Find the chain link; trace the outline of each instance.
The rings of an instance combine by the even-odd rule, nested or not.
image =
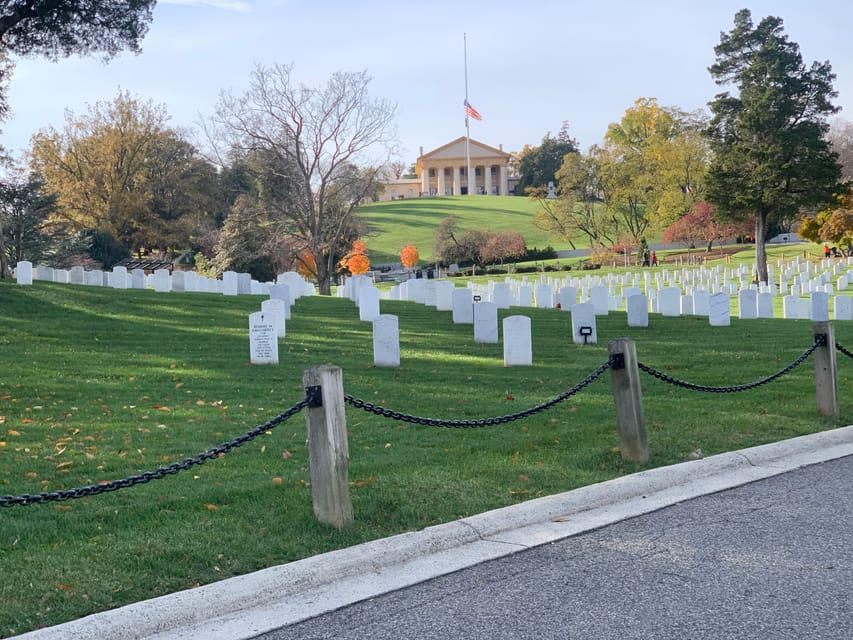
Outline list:
[[[785,375],[804,362],[818,347],[826,345],[826,335],[820,336],[816,335],[814,344],[791,363],[779,371],[767,377],[758,380],[754,382],[737,385],[715,387],[713,386],[700,385],[680,380],[650,367],[640,362],[637,363],[639,369],[663,381],[676,386],[698,391],[717,393],[731,393],[749,390],[768,383]]]
[[[259,426],[231,440],[213,447],[202,453],[154,470],[131,476],[118,480],[53,492],[44,492],[37,494],[25,494],[17,496],[0,496],[0,507],[21,506],[73,499],[100,494],[130,487],[174,474],[218,457],[256,438],[284,422],[307,406],[307,399],[304,399],[289,409]]]
[[[428,426],[451,428],[475,428],[492,426],[507,423],[534,415],[547,409],[563,401],[579,392],[596,380],[608,369],[613,365],[609,360],[596,369],[582,381],[560,394],[538,405],[517,413],[499,417],[469,420],[444,420],[414,416],[387,409],[346,394],[343,399],[352,406],[380,416],[403,422]]]
[[[836,349],[842,353],[843,354],[848,356],[849,357],[853,358],[853,352],[850,351],[838,342],[836,342],[835,345]]]

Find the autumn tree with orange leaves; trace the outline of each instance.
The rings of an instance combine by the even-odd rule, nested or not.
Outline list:
[[[414,245],[408,244],[401,249],[400,256],[400,260],[403,267],[407,269],[411,269],[419,263],[419,253],[417,249]]]

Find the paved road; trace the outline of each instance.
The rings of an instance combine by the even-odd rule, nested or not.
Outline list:
[[[853,638],[853,456],[792,471],[761,481],[692,500],[555,543],[525,551],[376,598],[257,637],[261,640],[370,639],[591,639],[844,639]]]

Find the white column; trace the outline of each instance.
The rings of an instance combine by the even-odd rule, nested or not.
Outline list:
[[[422,195],[429,195],[429,175],[430,169],[422,165],[421,185],[421,189]]]
[[[441,196],[445,196],[445,170],[443,166],[436,169],[438,182],[437,191],[437,195]]]
[[[508,195],[508,186],[507,167],[503,165],[500,168],[500,195]]]
[[[492,193],[491,165],[484,166],[485,175],[484,180],[485,191],[487,195],[491,195]]]
[[[461,185],[460,166],[453,166],[453,195],[461,195]]]

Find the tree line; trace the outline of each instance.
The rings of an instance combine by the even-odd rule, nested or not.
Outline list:
[[[239,94],[222,93],[211,117],[202,122],[203,144],[192,143],[189,132],[169,127],[166,108],[121,92],[111,102],[94,104],[86,114],[68,114],[62,129],[47,127],[34,136],[27,162],[0,184],[0,275],[8,274],[8,262],[24,258],[61,264],[88,256],[107,266],[133,252],[183,257],[211,275],[231,268],[267,280],[283,269],[298,269],[317,280],[320,292],[329,293],[332,279],[365,231],[356,214],[357,205],[378,195],[382,176],[402,173],[404,164],[393,161],[397,145],[391,131],[397,107],[370,95],[367,72],[337,73],[316,87],[296,83],[291,65],[256,66],[247,89]],[[766,17],[755,26],[747,9],[736,13],[733,30],[722,34],[709,73],[724,90],[709,103],[710,115],[660,105],[655,98],[639,98],[605,134],[603,143],[581,153],[565,122],[556,138],[547,133],[540,146],[524,148],[514,159],[520,191],[542,203],[533,224],[566,242],[588,241],[595,251],[637,249],[653,229],[675,242],[710,243],[730,233],[755,237],[760,279],[767,280],[764,240],[770,228],[787,230],[802,220],[801,235],[849,247],[853,238],[850,187],[851,126],[830,129],[827,118],[839,110],[832,104],[834,75],[828,62],[804,65],[798,46],[787,38],[780,18]],[[11,55],[61,56],[76,53],[99,53],[108,58],[123,49],[136,51],[150,21],[153,1],[116,2],[107,0],[56,3],[45,0],[17,0],[0,9],[0,118],[5,113],[4,88],[11,75]],[[459,220],[450,219],[437,230],[435,255],[448,262],[494,262],[521,256],[525,250],[522,235],[464,231]]]

